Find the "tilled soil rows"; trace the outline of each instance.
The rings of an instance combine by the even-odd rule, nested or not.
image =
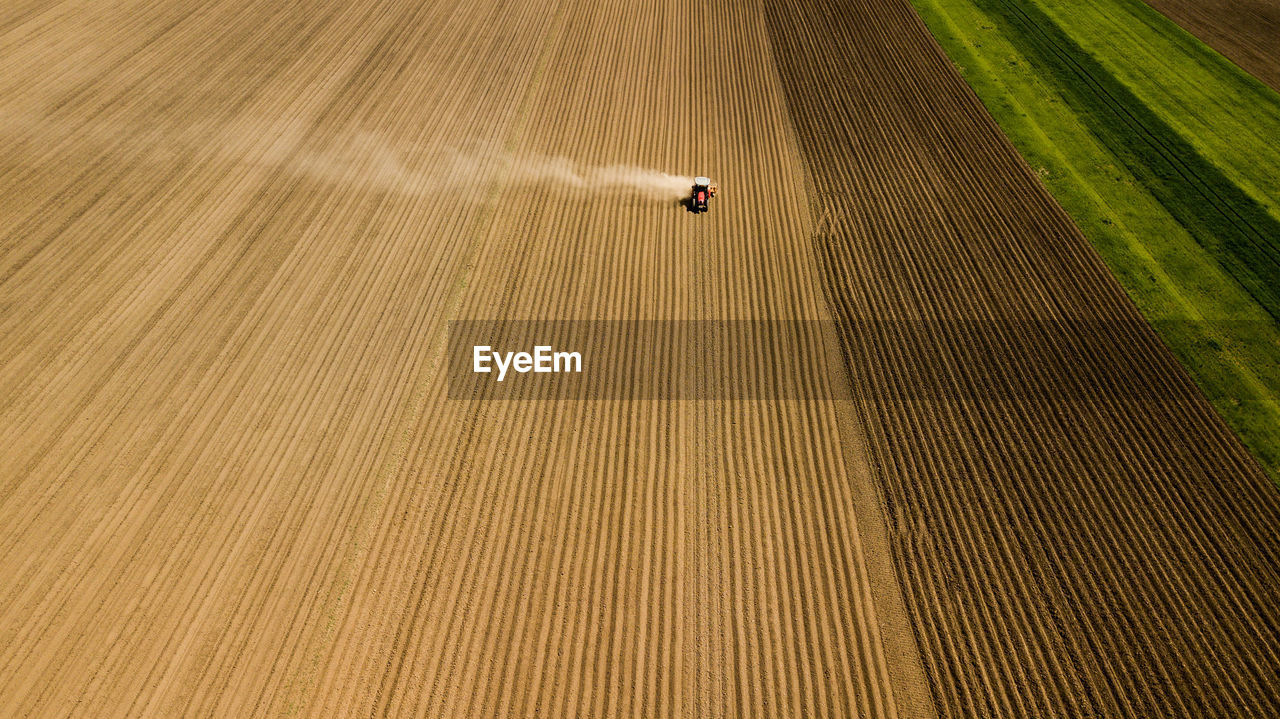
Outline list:
[[[842,341],[860,412],[889,519],[895,559],[938,709],[949,716],[1263,716],[1280,711],[1280,696],[1272,676],[1279,655],[1277,549],[1278,493],[1128,301],[1099,258],[1013,150],[905,3],[871,0],[863,2],[766,2],[771,39],[811,180],[817,248],[834,314],[846,328]],[[973,367],[992,368],[976,350],[1023,326],[1028,334],[1008,343],[1035,360],[1009,364],[1024,375],[1004,378],[973,376]],[[923,399],[902,381],[916,376],[922,362],[953,375],[954,399]],[[1105,352],[1083,357],[1076,347],[1114,348],[1137,361],[1109,364]],[[881,334],[855,331],[887,317],[917,321],[884,325]],[[1041,397],[1001,389],[1005,382],[1048,389]],[[1079,394],[1080,386],[1117,388],[1113,397]],[[1046,321],[1059,330],[1039,339],[1032,331]],[[938,332],[891,333],[933,322]],[[1125,391],[1129,386],[1149,388],[1139,399]]]
[[[366,2],[219,0],[207,3],[20,2],[0,6],[0,518],[0,706],[14,716],[850,717],[861,716],[1275,713],[1266,668],[1276,666],[1276,493],[1135,315],[1095,257],[964,88],[905,2]],[[447,397],[448,322],[463,320],[795,320],[807,400],[494,400]],[[865,319],[1104,318],[1088,347],[1131,346],[1145,372],[1048,360],[1036,387],[1076,379],[1168,388],[1169,400],[885,399],[904,378],[964,376],[964,340],[919,329],[882,344],[853,330]],[[706,173],[722,186],[709,214],[694,217],[670,193],[671,177]],[[748,367],[767,368],[781,359],[766,336],[739,349]],[[604,339],[579,351],[598,361],[623,361]],[[1013,345],[1051,357],[1056,349],[1022,337]],[[651,362],[680,342],[656,340]]]
[[[446,398],[448,319],[801,320],[830,324],[814,259],[803,173],[759,7],[753,3],[523,2],[288,3],[223,0],[214,3],[10,4],[0,10],[0,220],[0,704],[14,716],[928,716],[931,700],[889,558],[885,525],[847,401],[487,401]],[[834,340],[818,331],[803,335],[813,396],[850,398]],[[727,191],[704,217],[685,212],[661,174],[712,173]],[[740,348],[750,366],[768,368],[768,343]],[[619,361],[616,347],[575,347],[593,361]]]

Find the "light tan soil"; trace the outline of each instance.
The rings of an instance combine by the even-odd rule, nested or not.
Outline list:
[[[954,347],[923,347],[884,363],[851,332],[862,316],[1135,316],[1115,283],[966,90],[904,1],[829,5],[792,2],[385,2],[15,3],[0,6],[0,544],[0,705],[12,716],[794,717],[1145,714],[1269,709],[1276,698],[1260,672],[1276,665],[1276,494],[1198,395],[1172,402],[892,402],[880,394],[916,367],[953,361]],[[804,374],[824,401],[487,401],[446,399],[447,321],[454,319],[812,319],[838,323],[837,337],[813,330]],[[618,166],[715,177],[722,191],[704,216],[632,192],[597,192],[555,179],[559,169]],[[1146,353],[1154,380],[1184,388],[1187,379],[1146,329],[1106,340]],[[854,371],[859,356],[904,374]],[[767,346],[749,346],[744,355],[768,367]]]

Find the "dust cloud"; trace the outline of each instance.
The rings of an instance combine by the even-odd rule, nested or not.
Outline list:
[[[626,164],[596,166],[576,162],[568,158],[481,147],[420,150],[412,147],[398,148],[373,134],[363,133],[340,145],[330,145],[320,150],[296,152],[286,163],[296,172],[329,182],[372,186],[381,189],[412,194],[432,194],[451,191],[487,192],[512,187],[544,187],[600,194],[627,195],[654,201],[676,201],[689,196],[693,178]]]
[[[679,176],[634,166],[622,165],[613,165],[602,167],[587,167],[576,164],[566,158],[552,158],[531,156],[513,158],[510,164],[514,171],[513,177],[516,181],[533,184],[542,183],[577,188],[600,193],[631,193],[655,200],[678,200],[688,195],[693,181],[693,177]]]
[[[516,187],[545,188],[602,195],[622,195],[653,201],[676,201],[689,197],[694,178],[627,164],[594,165],[577,162],[569,158],[513,150],[474,142],[444,147],[434,144],[397,141],[380,133],[365,131],[343,132],[316,142],[300,123],[251,118],[228,124],[180,122],[143,124],[105,121],[77,124],[57,121],[37,112],[0,108],[0,140],[18,153],[29,152],[34,163],[46,147],[60,145],[73,136],[80,146],[121,161],[138,159],[164,166],[180,157],[210,154],[228,162],[275,170],[348,189],[386,191],[414,195],[465,193],[470,196],[488,196],[492,191]]]

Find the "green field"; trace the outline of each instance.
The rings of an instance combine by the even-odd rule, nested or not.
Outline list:
[[[912,0],[925,22],[994,118],[1100,253],[1140,309],[1273,478],[1280,478],[1280,317],[1280,150],[1280,96],[1139,0]]]

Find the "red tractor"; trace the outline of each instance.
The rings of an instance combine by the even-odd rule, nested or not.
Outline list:
[[[690,208],[694,213],[707,211],[709,199],[715,195],[717,191],[717,187],[708,177],[700,176],[694,178],[694,182],[690,204]]]

